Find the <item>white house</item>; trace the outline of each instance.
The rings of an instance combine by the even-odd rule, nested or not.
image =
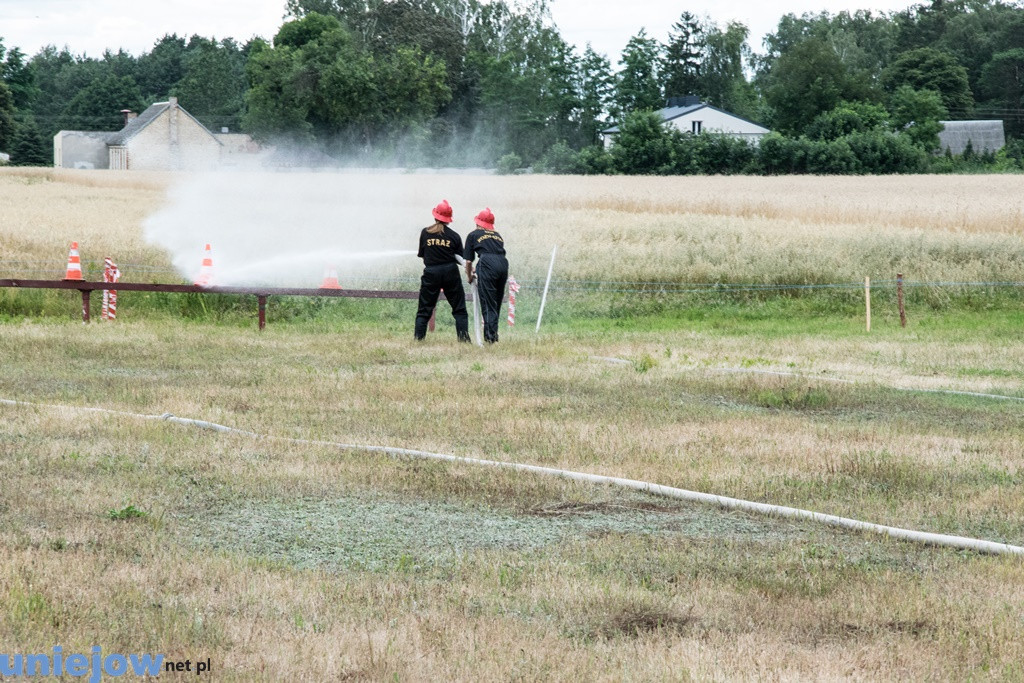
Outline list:
[[[125,125],[120,131],[110,132],[59,131],[54,138],[54,166],[60,168],[91,168],[125,170],[192,170],[211,169],[223,164],[235,164],[240,157],[253,155],[259,149],[248,135],[223,133],[216,136],[180,105],[175,97],[170,97],[168,101],[155,103],[138,115],[128,112]]]
[[[755,144],[765,135],[771,131],[767,128],[749,120],[700,101],[698,96],[691,96],[670,98],[667,102],[667,106],[658,112],[665,124],[687,133],[698,134],[703,132],[729,135],[749,140]],[[619,126],[613,126],[600,132],[605,148],[609,148],[620,131]]]

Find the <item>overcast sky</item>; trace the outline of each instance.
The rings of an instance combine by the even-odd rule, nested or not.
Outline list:
[[[45,45],[68,46],[73,53],[99,57],[105,49],[122,48],[135,55],[150,50],[157,39],[169,33],[220,38],[231,37],[243,42],[254,36],[272,37],[282,22],[285,0],[0,0],[0,35],[6,47],[18,47],[31,56]],[[912,4],[911,0],[706,0],[673,1],[669,0],[552,0],[552,14],[564,38],[582,49],[587,42],[615,63],[628,39],[644,27],[650,36],[664,41],[670,28],[684,10],[707,16],[721,25],[731,20],[743,21],[751,30],[750,45],[760,53],[763,35],[773,31],[781,15],[788,13],[866,9],[881,11],[900,10]]]

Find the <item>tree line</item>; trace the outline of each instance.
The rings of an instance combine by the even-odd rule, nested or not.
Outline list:
[[[50,139],[59,130],[117,130],[123,123],[122,109],[137,111],[172,94],[208,128],[246,131],[261,139],[311,145],[337,159],[415,166],[494,166],[510,172],[527,167],[554,172],[625,173],[877,173],[1021,166],[1024,126],[1024,10],[1019,3],[996,0],[936,0],[887,14],[866,11],[785,15],[757,53],[751,48],[747,26],[684,12],[661,38],[640,30],[629,41],[615,65],[604,55],[566,43],[552,20],[546,0],[512,3],[502,0],[286,0],[287,19],[272,39],[235,40],[167,35],[138,57],[119,50],[93,59],[50,45],[31,57],[0,42],[0,149],[11,154],[12,163],[46,164],[52,157]],[[694,136],[670,132],[654,114],[670,96],[690,95],[773,129],[758,147],[708,134]],[[941,119],[1002,118],[1011,143],[999,156],[969,153],[963,159],[934,154]],[[617,144],[605,152],[598,133],[614,122],[621,126]]]

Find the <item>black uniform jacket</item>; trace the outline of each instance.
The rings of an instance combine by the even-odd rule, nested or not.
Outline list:
[[[494,230],[476,229],[467,236],[464,258],[468,261],[473,261],[476,254],[485,255],[505,256],[505,251],[503,239],[499,233]]]
[[[424,228],[421,233],[419,244],[418,257],[422,258],[425,266],[440,265],[456,262],[455,255],[462,255],[463,245],[460,235],[449,227],[445,227],[444,232],[435,234],[428,232],[429,228]]]

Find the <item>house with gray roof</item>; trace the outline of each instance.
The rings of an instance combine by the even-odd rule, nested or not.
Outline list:
[[[939,151],[943,153],[947,150],[954,155],[963,154],[969,141],[974,152],[978,153],[989,152],[995,152],[1004,147],[1005,143],[1003,120],[967,120],[965,121],[940,121],[944,128],[939,134]]]
[[[221,163],[223,143],[193,116],[180,106],[176,97],[170,97],[168,101],[155,103],[137,116],[129,112],[124,126],[120,131],[110,132],[59,131],[54,138],[54,166],[60,168],[102,168],[118,170],[197,170],[214,168]]]
[[[713,106],[702,102],[698,96],[690,95],[683,97],[669,98],[664,108],[657,112],[665,124],[686,133],[698,134],[703,133],[723,134],[748,140],[755,144],[771,130],[762,125]],[[606,149],[611,146],[620,130],[617,124],[600,132]]]

